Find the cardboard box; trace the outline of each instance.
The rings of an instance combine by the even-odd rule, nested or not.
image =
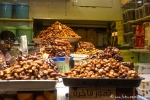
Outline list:
[[[150,81],[150,74],[139,74],[139,76],[145,78],[145,79],[141,81],[144,82]]]
[[[150,81],[142,81],[139,87],[137,88],[144,89],[142,90],[146,89],[150,90]]]
[[[116,29],[123,29],[123,21],[117,21],[116,24]]]
[[[150,89],[143,89],[137,88],[138,94],[139,94],[147,98],[150,98]]]
[[[128,0],[121,0],[121,5],[123,5],[127,3],[128,2],[130,1]]]
[[[138,70],[137,70],[139,74],[150,74],[150,63],[137,63],[134,65],[138,67]]]

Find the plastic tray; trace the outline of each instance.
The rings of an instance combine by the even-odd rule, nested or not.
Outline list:
[[[139,86],[141,82],[141,80],[145,79],[144,78],[128,79],[119,79],[115,78],[117,79],[113,78],[112,79],[110,78],[107,79],[101,78],[102,79],[98,78],[63,78],[63,82],[65,86],[74,87],[105,87],[109,88],[107,87],[116,88],[134,88]]]
[[[33,91],[31,90],[35,91],[38,90],[36,91],[43,90],[51,90],[55,89],[55,86],[58,80],[0,80],[0,89],[1,93],[3,91]]]

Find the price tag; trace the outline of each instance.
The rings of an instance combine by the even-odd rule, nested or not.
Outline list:
[[[112,35],[112,37],[115,36],[115,32],[113,32]]]
[[[45,48],[44,46],[40,48],[40,52],[42,52],[46,49]]]
[[[69,100],[116,100],[115,95],[116,97],[116,89],[114,88],[96,88],[98,87],[93,88],[89,87],[90,88],[69,88]]]
[[[48,59],[49,55],[50,54],[44,53],[42,56],[42,57],[44,60]]]

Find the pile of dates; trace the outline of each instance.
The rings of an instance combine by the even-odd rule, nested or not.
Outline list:
[[[55,57],[63,57],[67,55],[68,56],[70,56],[70,48],[72,47],[68,41],[69,40],[58,39],[60,40],[54,40],[52,44],[52,48],[54,56]]]
[[[106,59],[113,58],[118,61],[121,62],[123,62],[123,56],[121,54],[120,50],[118,48],[109,46],[106,48],[105,48],[103,52],[98,52],[94,54],[92,54],[87,58],[90,59],[96,58],[101,59]]]
[[[53,28],[54,35],[55,33],[59,38],[66,37],[79,37],[80,39],[80,36],[74,32],[71,28],[65,25],[60,23],[61,22],[56,21],[58,22],[55,22],[54,25],[53,23],[51,27]]]
[[[128,79],[139,78],[139,77],[136,71],[132,70],[129,68],[121,64],[121,62],[117,62],[115,59],[111,58],[107,59],[96,59],[88,60],[84,61],[79,64],[77,64],[68,72],[63,73],[63,75],[64,75],[69,78],[123,78]]]
[[[64,39],[56,39],[53,41],[51,41],[51,48],[47,49],[46,48],[44,52],[50,55],[48,56],[52,58],[53,57],[59,57],[70,56],[70,50],[72,47],[72,45],[70,45],[69,41]]]
[[[25,55],[27,56],[19,56],[17,59],[16,57],[16,61],[14,65],[8,68],[6,68],[2,70],[0,70],[0,80],[56,80],[60,77],[62,76],[60,72],[59,71],[58,67],[56,66],[55,62],[49,59],[45,60],[41,59],[41,55],[37,56],[29,55]]]
[[[60,39],[55,35],[57,34],[53,34],[53,32],[48,29],[47,29],[43,31],[40,31],[42,32],[38,35],[39,36],[35,38],[41,38],[41,41],[34,46],[37,47],[43,47],[41,46],[49,47],[51,45],[51,41],[54,41],[56,39]]]
[[[88,49],[88,50],[83,48],[81,49],[76,49],[78,50],[74,53],[77,54],[84,54],[89,55],[99,53],[104,51],[94,48],[90,49]]]
[[[96,47],[90,42],[86,42],[80,41],[77,45],[77,49],[92,49]]]
[[[40,38],[41,40],[37,45],[36,43],[36,47],[41,47],[39,46],[44,45],[46,47],[48,47],[50,44],[50,42],[56,39],[59,39],[65,37],[76,37],[80,38],[80,36],[75,33],[71,28],[65,25],[60,23],[61,22],[56,21],[58,22],[56,22],[46,29],[41,31],[39,35],[36,37],[37,39]]]

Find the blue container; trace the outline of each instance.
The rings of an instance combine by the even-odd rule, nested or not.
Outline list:
[[[29,5],[26,3],[16,3],[15,6],[15,18],[23,18],[27,19],[29,16]]]
[[[8,2],[1,2],[0,5],[0,18],[12,18],[12,4]]]

